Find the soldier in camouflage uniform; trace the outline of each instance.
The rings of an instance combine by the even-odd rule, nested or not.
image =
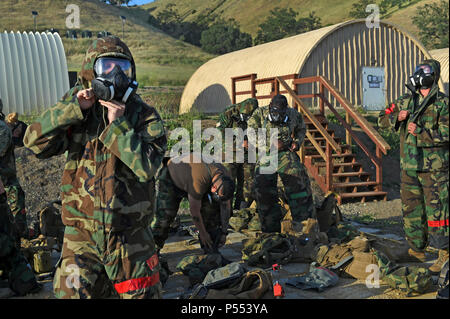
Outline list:
[[[277,177],[279,176],[283,184],[285,193],[291,212],[293,220],[299,222],[315,216],[315,210],[310,183],[305,167],[301,162],[297,152],[302,144],[306,133],[306,127],[300,112],[287,106],[287,99],[282,95],[276,95],[272,100],[269,106],[261,107],[256,110],[248,122],[248,127],[254,129],[256,134],[258,128],[263,128],[268,130],[267,138],[269,139],[271,129],[278,129],[278,135],[276,147],[278,151],[277,165],[276,172],[272,174],[264,174],[260,169],[267,165],[258,158],[255,170],[255,189],[257,208],[263,232],[281,232],[282,211],[278,201]],[[256,141],[255,137],[249,138],[253,133],[248,131],[249,141]],[[267,148],[270,148],[270,141],[267,141]]]
[[[91,82],[95,77],[109,73],[96,74],[96,62],[115,61],[113,65],[128,65],[128,69],[120,69],[130,75],[133,81],[136,77],[135,64],[129,49],[118,37],[110,36],[94,41],[88,49],[77,84],[63,97],[62,101],[46,111],[27,128],[23,143],[34,152],[38,158],[43,159],[66,152],[67,159],[62,178],[61,192],[62,204],[62,218],[65,228],[63,247],[54,280],[54,291],[57,298],[97,298],[103,296],[105,286],[112,286],[120,298],[161,298],[161,287],[159,272],[160,266],[149,224],[152,212],[153,195],[155,184],[154,176],[161,163],[167,142],[162,120],[156,110],[144,103],[137,94],[131,95],[125,103],[112,100],[108,102],[97,98],[90,87]]]
[[[224,166],[227,168],[236,184],[236,191],[234,209],[248,208],[254,200],[253,187],[253,179],[255,164],[253,163],[248,163],[248,141],[246,136],[244,136],[243,144],[244,154],[244,162],[242,163],[237,162],[236,155],[236,149],[233,144],[233,163],[224,163]],[[232,105],[219,115],[219,121],[217,127],[225,133],[225,128],[240,128],[244,133],[247,128],[247,122],[250,117],[258,106],[258,101],[254,98],[249,98],[237,104]]]
[[[18,235],[22,237],[29,238],[29,232],[28,234],[25,204],[25,194],[20,184],[16,174],[16,170],[14,149],[15,147],[13,143],[8,143],[9,147],[1,157],[0,155],[0,173],[3,177],[3,181],[7,196],[8,203],[12,214],[13,214],[16,226],[18,231]],[[3,113],[1,113],[3,106],[1,99],[0,100],[0,115],[2,122],[4,119]]]
[[[37,292],[40,288],[32,271],[30,266],[20,250],[17,240],[17,231],[15,226],[13,217],[8,206],[6,193],[3,180],[7,178],[0,173],[0,269],[7,275],[10,288],[18,295],[24,295],[31,292]],[[12,143],[12,135],[10,130],[4,121],[0,118],[0,157],[5,156]]]
[[[231,201],[234,191],[234,183],[225,167],[219,163],[207,163],[202,160],[201,154],[193,153],[187,153],[170,158],[165,158],[162,166],[157,174],[157,185],[155,214],[152,221],[151,226],[158,249],[162,249],[167,238],[170,225],[176,217],[182,198],[188,199],[193,222],[199,233],[201,248],[207,253],[217,252],[219,248],[225,244],[231,210]]]
[[[448,230],[449,226],[448,207],[448,191],[449,181],[448,177],[449,129],[448,97],[439,91],[438,82],[440,74],[440,63],[435,60],[427,60],[418,66],[413,77],[422,77],[422,84],[411,88],[412,92],[400,97],[385,110],[380,112],[378,123],[381,128],[394,128],[400,133],[401,180],[401,195],[405,234],[411,248],[410,255],[421,261],[427,260],[424,251],[429,244],[440,249],[438,262],[429,268],[431,272],[439,272],[441,264],[448,259]]]

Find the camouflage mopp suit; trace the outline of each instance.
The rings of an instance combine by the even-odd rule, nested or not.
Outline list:
[[[277,177],[279,176],[283,184],[285,193],[291,212],[293,220],[300,222],[309,218],[315,216],[315,210],[310,182],[306,169],[301,162],[297,153],[286,149],[280,149],[278,153],[276,173],[270,174],[265,174],[261,172],[261,167],[267,167],[270,163],[264,163],[258,158],[255,170],[255,189],[257,208],[263,232],[280,232],[281,229],[282,211],[278,201]],[[287,107],[288,122],[284,124],[274,124],[268,120],[269,110],[269,106],[265,106],[257,108],[248,122],[248,127],[253,129],[257,132],[257,128],[265,128],[269,133],[272,128],[278,128],[278,138],[287,148],[294,141],[299,147],[302,145],[306,132],[306,127],[300,113],[293,108]],[[266,151],[269,155],[270,143],[270,134],[267,134]]]
[[[233,145],[233,163],[224,163],[224,166],[227,168],[236,184],[236,191],[234,209],[241,209],[241,202],[245,202],[248,208],[254,200],[255,195],[253,189],[255,163],[248,163],[248,150],[244,148],[244,163],[238,163],[236,157],[236,147],[240,147],[240,145]],[[222,130],[225,136],[225,128],[240,128],[244,133],[247,128],[247,120],[258,106],[258,101],[254,98],[250,98],[238,103],[227,107],[219,116],[218,128]],[[246,136],[244,136],[244,140],[246,140]]]
[[[34,152],[38,158],[43,159],[67,152],[67,159],[61,182],[62,218],[65,228],[62,252],[54,278],[54,291],[57,298],[96,298],[115,293],[121,298],[161,298],[161,284],[159,278],[160,267],[152,234],[149,225],[152,209],[155,173],[161,162],[167,142],[162,121],[156,110],[144,103],[136,93],[126,101],[125,113],[108,124],[107,111],[97,100],[92,107],[86,110],[81,109],[76,95],[78,91],[88,88],[94,76],[93,65],[96,59],[101,56],[125,58],[131,61],[135,78],[133,58],[127,46],[118,37],[111,36],[95,40],[88,49],[79,77],[79,82],[63,97],[62,101],[46,111],[27,128],[23,143]],[[105,291],[105,287],[114,287],[115,291]]]
[[[448,199],[449,183],[448,170],[449,166],[449,117],[448,106],[449,100],[447,96],[439,91],[439,87],[436,79],[439,79],[440,63],[434,60],[427,60],[423,62],[432,65],[437,72],[434,83],[429,94],[425,98],[417,93],[413,94],[409,93],[401,97],[391,104],[379,114],[378,125],[382,128],[394,128],[400,134],[401,191],[402,209],[404,221],[404,228],[407,239],[412,249],[419,252],[424,250],[429,244],[439,249],[448,249],[449,219]],[[416,136],[408,133],[408,126],[412,117],[422,103],[427,106],[424,112],[417,121]],[[410,114],[406,120],[398,121],[398,115],[401,110],[407,110]]]
[[[32,270],[30,266],[20,250],[17,239],[18,235],[14,219],[10,211],[7,201],[7,196],[2,182],[5,177],[0,173],[0,270],[2,270],[4,276],[8,278],[9,285],[12,291],[18,295],[24,295],[30,292],[34,292],[40,289]],[[4,155],[12,141],[10,130],[2,119],[0,121],[0,156]]]
[[[14,149],[15,147],[11,139],[11,142],[4,144],[5,148],[4,152],[0,157],[0,174],[2,177],[4,186],[7,194],[7,198],[10,210],[13,215],[15,220],[15,224],[18,229],[20,236],[27,236],[27,223],[25,205],[25,194],[20,184],[16,174],[16,170]],[[9,129],[4,121],[2,110],[3,106],[1,99],[0,100],[0,119],[5,125]]]

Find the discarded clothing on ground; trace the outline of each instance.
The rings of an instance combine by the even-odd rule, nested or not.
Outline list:
[[[284,264],[289,262],[293,256],[293,246],[288,236],[288,235],[277,233],[263,233],[257,237],[243,240],[242,256],[242,260],[248,263],[249,266],[254,266],[266,268],[276,263],[280,264]]]
[[[256,231],[261,231],[261,226],[258,214],[257,213],[256,208],[244,208],[239,210],[234,210],[232,215],[229,220],[229,224],[233,230],[239,232],[243,230]]]
[[[324,291],[326,288],[334,286],[339,282],[339,276],[327,268],[318,266],[314,261],[310,266],[308,274],[301,276],[290,278],[286,281],[286,285],[305,290],[310,289],[317,289],[318,293]]]
[[[193,255],[184,257],[176,266],[177,270],[181,271],[184,275],[188,276],[191,286],[202,282],[209,271],[226,265],[230,262],[223,257],[220,253],[212,253],[214,254]]]
[[[246,272],[244,268],[237,263],[233,263],[224,267],[226,269],[217,269],[216,272],[209,277],[205,279],[203,283],[195,288],[191,296],[191,299],[265,299],[273,298],[272,289],[272,278],[270,274],[264,270],[260,269],[256,269]],[[243,272],[239,277],[239,273],[243,271]],[[226,273],[230,274],[226,277]]]
[[[382,281],[394,289],[398,289],[408,294],[415,293],[421,294],[426,292],[431,286],[433,282],[431,274],[429,270],[425,268],[416,266],[399,266],[387,258],[387,256],[380,252],[374,251],[380,271],[380,276]]]

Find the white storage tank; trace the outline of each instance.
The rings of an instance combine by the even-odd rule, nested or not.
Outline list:
[[[32,33],[8,32],[0,33],[0,97],[3,103],[3,114],[17,112],[21,114],[36,114],[57,103],[70,88],[66,58],[62,42],[58,33]]]

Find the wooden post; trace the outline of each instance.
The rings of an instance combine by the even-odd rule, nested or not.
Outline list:
[[[324,115],[324,86],[322,82],[320,81],[319,80],[320,86],[319,85],[320,101],[320,112],[323,117]]]
[[[256,91],[255,84],[254,82],[256,78],[256,74],[252,74],[251,77],[251,94],[252,98],[255,98],[256,96]]]
[[[327,141],[326,144],[326,183],[327,191],[332,191],[332,186],[333,182],[332,178],[333,168],[332,149],[329,143]]]
[[[236,104],[236,83],[235,79],[232,79],[232,104]]]
[[[379,163],[375,165],[376,167],[376,180],[377,184],[376,189],[378,191],[382,191],[382,154],[381,150],[377,145],[376,150],[376,157],[378,162]]]
[[[346,130],[346,144],[347,144],[351,146],[352,144],[352,139],[350,134],[348,130]],[[347,111],[346,114],[346,121],[350,128],[352,125],[352,119],[349,113]],[[350,152],[351,152],[351,147],[349,148]]]

